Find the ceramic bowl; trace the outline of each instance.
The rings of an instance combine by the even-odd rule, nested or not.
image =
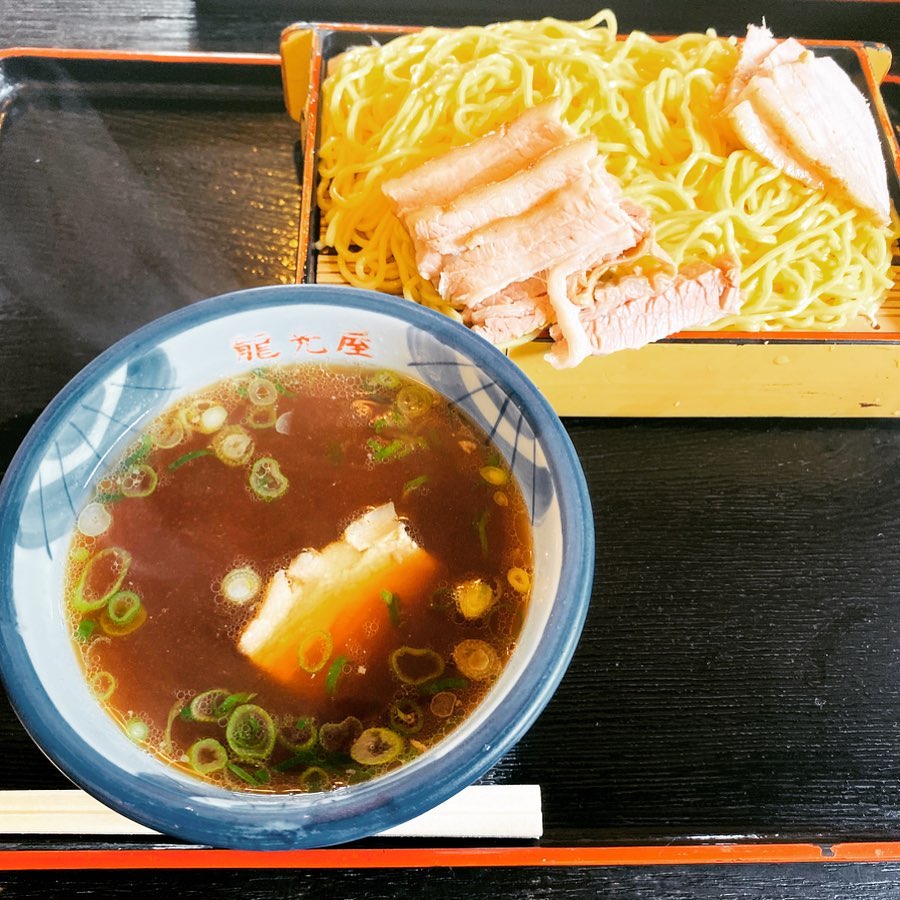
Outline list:
[[[363,838],[419,815],[479,778],[519,740],[551,698],[576,647],[589,601],[593,576],[594,536],[590,503],[582,469],[564,427],[540,393],[502,353],[451,319],[409,302],[347,287],[280,286],[237,292],[197,303],[149,324],[111,347],[74,378],[48,406],[24,440],[0,487],[0,668],[13,708],[36,743],[70,779],[112,809],[152,829],[194,843],[225,847],[267,849],[324,846]],[[269,363],[298,362],[310,359],[347,365],[359,362],[402,371],[424,381],[465,410],[490,434],[518,478],[533,524],[535,566],[532,597],[518,645],[504,671],[483,701],[456,731],[414,761],[373,780],[323,794],[270,795],[235,791],[203,782],[162,763],[130,741],[91,695],[72,645],[62,601],[64,565],[78,511],[87,501],[94,483],[134,439],[136,431],[177,400],[213,382]]]

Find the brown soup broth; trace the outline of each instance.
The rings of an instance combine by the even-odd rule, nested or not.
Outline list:
[[[515,645],[530,591],[532,550],[527,511],[520,490],[487,435],[458,409],[419,382],[383,370],[311,366],[269,368],[218,383],[187,398],[153,422],[99,485],[75,532],[67,567],[67,607],[75,646],[94,692],[135,741],[173,765],[231,788],[278,792],[325,789],[364,780],[416,757],[455,728],[488,691]],[[365,619],[310,638],[313,655],[288,681],[277,679],[238,648],[239,637],[260,608],[271,578],[307,547],[319,550],[340,539],[346,526],[368,510],[389,502],[433,564],[428,578],[397,591],[387,578],[379,602],[366,606]],[[229,741],[228,722],[242,709],[243,723],[235,749]],[[251,570],[233,597],[227,573]]]

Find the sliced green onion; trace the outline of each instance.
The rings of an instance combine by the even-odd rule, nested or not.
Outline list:
[[[107,614],[113,624],[122,626],[130,624],[138,615],[142,606],[140,597],[136,592],[128,590],[124,591],[119,590],[109,600],[107,606]]]
[[[364,729],[361,721],[356,716],[347,716],[340,722],[331,722],[323,724],[320,728],[318,742],[320,747],[328,754],[346,754],[353,743],[362,733]]]
[[[211,454],[211,451],[207,448],[202,448],[186,453],[169,464],[168,468],[173,471],[194,460]]]
[[[465,619],[472,620],[481,618],[487,614],[494,605],[497,599],[497,593],[492,586],[481,578],[471,578],[458,583],[453,588],[454,597],[458,609]]]
[[[129,467],[122,475],[120,481],[122,494],[126,497],[133,498],[142,498],[150,495],[157,488],[158,478],[156,471],[147,464],[143,463]]]
[[[155,421],[149,428],[149,436],[153,445],[161,449],[170,449],[176,447],[185,437],[185,427],[177,416],[169,416]]]
[[[428,482],[429,476],[425,475],[421,475],[406,482],[403,487],[403,496],[404,498],[421,487]]]
[[[445,666],[443,658],[433,650],[426,648],[415,648],[407,646],[403,646],[391,653],[389,659],[391,669],[402,682],[413,685],[419,685],[438,677],[443,674]]]
[[[392,761],[398,757],[405,747],[405,741],[398,733],[386,728],[376,727],[366,729],[353,744],[350,749],[350,755],[353,760],[362,765],[382,765]]]
[[[277,411],[274,405],[270,406],[251,406],[247,411],[242,422],[249,427],[258,430],[273,427],[277,421]]]
[[[330,634],[324,631],[316,631],[308,634],[301,640],[298,650],[298,664],[300,668],[311,674],[318,672],[325,666],[333,651],[333,640]]]
[[[136,614],[125,624],[118,624],[111,619],[108,608],[101,611],[99,621],[104,632],[108,635],[115,637],[119,637],[127,635],[135,631],[145,623],[148,617],[146,609],[143,605],[139,605]]]
[[[268,379],[256,376],[249,383],[247,387],[247,397],[249,402],[257,406],[270,406],[276,403],[278,395],[278,391],[274,383]]]
[[[89,612],[102,609],[121,586],[131,565],[132,557],[126,550],[118,547],[110,547],[101,551],[90,559],[77,582],[71,604],[78,612]],[[94,583],[99,580],[99,585]]]
[[[147,740],[150,731],[149,727],[145,721],[138,717],[135,717],[128,720],[125,724],[125,731],[128,737],[133,741],[137,743],[141,743]]]
[[[82,642],[88,641],[93,634],[96,628],[96,621],[91,619],[82,619],[79,623],[76,633],[76,639]]]
[[[481,468],[479,472],[483,480],[489,484],[498,487],[505,485],[509,480],[509,472],[498,466],[487,465]]]
[[[253,438],[245,429],[238,425],[231,425],[223,428],[217,433],[212,442],[212,449],[219,460],[230,466],[242,466],[251,460],[255,447],[255,442]]]
[[[329,789],[331,785],[331,778],[328,772],[319,766],[310,766],[299,776],[298,781],[301,787],[308,791],[324,791]]]
[[[318,732],[314,718],[301,718],[287,727],[279,728],[277,736],[278,743],[299,756],[312,749],[317,742]]]
[[[447,718],[452,715],[458,703],[458,699],[454,693],[447,691],[441,691],[434,695],[431,700],[429,708],[433,715],[439,718]]]
[[[411,384],[401,389],[397,395],[396,404],[400,413],[410,419],[418,418],[426,414],[432,407],[434,400],[432,393],[421,385]]]
[[[389,715],[391,724],[398,732],[409,735],[418,733],[423,726],[425,718],[423,710],[419,704],[408,698],[401,698],[394,703],[390,709]]]
[[[368,443],[370,448],[373,452],[373,459],[378,462],[382,462],[400,454],[406,445],[402,439],[398,438],[388,443],[384,444],[371,438]]]
[[[152,448],[152,441],[149,434],[144,434],[129,450],[123,461],[123,466],[127,468],[140,462],[147,456]]]
[[[218,711],[226,698],[230,696],[229,692],[224,689],[211,689],[196,695],[184,709],[181,717],[189,720],[203,722],[214,722],[221,718],[222,713]]]
[[[452,653],[453,659],[457,667],[464,676],[476,681],[484,680],[496,674],[500,667],[498,655],[492,646],[483,640],[473,639],[466,639],[457,644]]]
[[[117,686],[117,679],[110,673],[106,671],[99,671],[90,680],[90,686],[92,691],[99,701],[103,701],[109,699],[114,692]]]
[[[79,515],[76,523],[79,531],[89,537],[95,537],[107,532],[112,522],[112,516],[105,506],[99,502],[94,501],[86,505]]]
[[[531,585],[531,577],[527,571],[520,567],[511,567],[507,573],[507,579],[510,585],[519,593],[527,593]]]
[[[261,579],[254,569],[248,566],[244,566],[232,570],[226,574],[222,581],[222,593],[226,600],[235,605],[243,605],[249,603],[259,594],[261,587]]]
[[[145,623],[148,617],[147,611],[144,605],[139,603],[135,613],[126,623],[118,623],[113,620],[110,615],[109,607],[102,610],[99,619],[101,627],[106,634],[115,637],[119,637],[127,635],[135,631]]]
[[[398,628],[400,627],[400,619],[399,596],[388,590],[381,590],[381,598],[387,607],[391,625]]]
[[[249,474],[249,484],[252,491],[261,499],[267,502],[280,498],[287,490],[289,486],[289,480],[282,473],[278,462],[270,457],[263,457],[255,461]]]
[[[400,387],[401,381],[397,374],[389,370],[381,370],[370,376],[368,380],[370,386],[372,387],[390,390],[394,390]]]
[[[342,673],[343,668],[348,661],[346,656],[341,655],[336,658],[330,666],[326,675],[326,691],[329,696],[334,696],[339,679]]]
[[[213,738],[204,738],[193,743],[188,750],[188,759],[191,765],[198,773],[206,775],[222,770],[228,762],[227,752],[224,746],[217,740]]]
[[[183,426],[191,430],[202,430],[202,417],[205,412],[217,405],[214,401],[207,398],[195,398],[186,405],[178,409],[177,414]]]
[[[256,705],[247,703],[239,706],[229,718],[226,728],[226,740],[230,749],[242,760],[260,760],[268,758],[274,748],[277,732],[273,721],[268,712]]]
[[[219,405],[215,405],[204,410],[201,414],[198,426],[198,430],[205,434],[211,434],[217,432],[227,422],[228,413],[224,406]]]

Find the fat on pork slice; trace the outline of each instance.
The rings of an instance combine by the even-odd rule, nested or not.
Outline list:
[[[598,156],[597,139],[588,136],[551,149],[506,178],[471,187],[459,194],[444,206],[430,205],[413,210],[408,214],[406,223],[416,247],[418,269],[425,278],[432,278],[440,273],[444,256],[458,252],[464,248],[467,236],[496,220],[520,215],[555,191],[590,173],[590,165]]]
[[[874,119],[866,101],[845,72],[830,58],[816,56],[792,38],[779,44],[768,29],[750,26],[740,59],[725,96],[725,111],[740,140],[767,160],[804,184],[837,191],[885,225],[890,223],[890,205],[885,164]]]
[[[597,284],[589,298],[579,298],[583,305],[569,301],[569,314],[560,316],[550,330],[555,342],[546,359],[557,368],[567,368],[576,365],[588,356],[606,354],[627,348],[635,349],[684,329],[712,324],[726,314],[738,312],[742,301],[739,285],[739,264],[729,257],[720,257],[711,264],[699,261],[686,264],[674,275],[662,272],[653,275],[631,274],[615,281]]]
[[[556,98],[528,109],[519,117],[476,141],[450,150],[403,175],[385,182],[381,190],[394,204],[397,215],[406,225],[409,212],[424,207],[445,206],[465,191],[483,184],[505,179],[552,149],[571,142],[575,137],[574,131],[560,119],[561,103]]]
[[[640,243],[651,229],[649,214],[640,207],[623,201],[618,182],[606,172],[602,159],[597,157],[585,174],[549,195],[520,215],[496,220],[467,236],[460,251],[444,258],[437,286],[442,297],[459,308],[470,308],[515,282],[524,281],[540,272],[552,270],[565,276],[593,265],[613,260]]]

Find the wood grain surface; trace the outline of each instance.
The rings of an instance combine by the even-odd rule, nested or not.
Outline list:
[[[894,421],[639,421],[570,419],[566,423],[589,478],[597,528],[597,577],[584,638],[556,697],[523,741],[487,776],[486,781],[542,784],[548,847],[725,836],[817,840],[900,838],[900,431]],[[68,378],[114,339],[165,310],[223,290],[289,279],[298,205],[294,126],[279,106],[277,70],[255,72],[239,90],[185,80],[160,86],[144,68],[85,71],[48,68],[4,75],[29,84],[0,114],[0,281],[0,473],[36,416]],[[706,898],[885,898],[900,895],[900,871],[894,864],[781,866],[372,871],[80,872],[0,873],[2,897],[280,897],[396,897],[422,890],[436,896]],[[539,14],[587,16],[593,4],[496,3],[489,10],[456,0],[434,15],[426,4],[352,4],[227,3],[0,0],[0,45],[275,52],[281,27],[299,19],[463,22]],[[849,37],[897,42],[900,6],[891,2],[805,2],[757,5],[624,4],[618,8],[624,27],[680,29],[709,25],[737,31],[764,13],[772,27],[810,37]],[[4,700],[0,710],[0,788],[62,788],[68,783],[37,751]],[[59,843],[49,839],[27,845],[51,849]],[[0,847],[27,846],[7,835]]]

